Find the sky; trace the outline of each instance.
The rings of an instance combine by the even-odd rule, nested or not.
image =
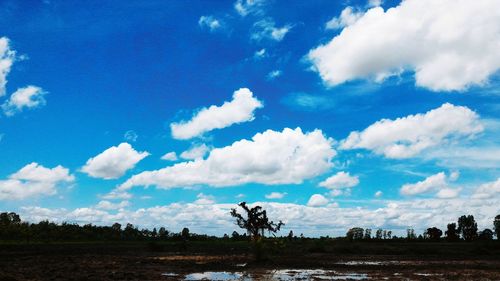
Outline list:
[[[432,226],[443,228],[463,214],[474,214],[480,229],[492,227],[493,219],[500,211],[500,6],[497,0],[276,1],[272,0],[190,1],[122,1],[4,0],[0,2],[0,211],[16,211],[24,220],[106,224],[130,222],[139,227],[165,226],[174,233],[188,226],[192,232],[222,235],[238,229],[228,212],[242,201],[265,207],[271,219],[284,221],[283,235],[290,230],[310,236],[343,235],[350,227],[383,228],[403,235],[408,227],[421,231]]]

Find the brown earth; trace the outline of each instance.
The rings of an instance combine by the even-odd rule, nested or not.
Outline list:
[[[368,256],[350,255],[337,255],[330,253],[310,253],[299,255],[274,256],[264,262],[254,263],[252,256],[241,254],[215,255],[190,253],[154,252],[144,247],[138,247],[71,245],[56,245],[58,246],[28,247],[1,247],[0,252],[0,280],[183,280],[185,275],[196,272],[215,271],[241,272],[250,274],[254,280],[269,279],[269,274],[278,269],[292,269],[296,271],[303,269],[322,269],[335,270],[322,277],[334,277],[338,280],[349,280],[340,277],[349,273],[365,274],[370,280],[500,280],[500,259],[489,257],[446,259],[430,256],[418,256],[372,255]],[[163,276],[162,273],[175,273],[175,276]],[[320,280],[315,277],[306,280]]]

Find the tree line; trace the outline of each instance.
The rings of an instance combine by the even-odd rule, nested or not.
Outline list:
[[[108,226],[101,226],[90,224],[82,225],[64,222],[59,224],[46,220],[35,223],[23,222],[19,215],[13,212],[2,212],[0,216],[0,240],[33,241],[163,241],[185,241],[190,240],[197,241],[220,239],[214,236],[191,233],[189,229],[185,228],[180,232],[172,232],[163,227],[148,229],[140,229],[129,223],[123,226],[118,223]],[[427,228],[423,233],[417,236],[414,229],[408,229],[405,237],[398,237],[390,230],[378,229],[373,232],[370,228],[353,227],[347,231],[346,236],[347,240],[380,240],[397,239],[438,241],[442,240],[455,241],[492,240],[495,235],[500,240],[500,215],[496,216],[493,222],[493,230],[488,228],[478,232],[477,223],[472,215],[465,215],[458,218],[457,223],[449,223],[445,232],[436,227]],[[276,223],[269,219],[265,210],[260,206],[248,207],[244,201],[238,205],[243,209],[244,213],[240,214],[236,209],[232,209],[230,215],[236,219],[236,224],[247,233],[241,234],[235,231],[230,236],[225,233],[223,239],[230,239],[240,241],[262,239],[266,233],[275,235],[284,224],[280,221]],[[286,238],[291,239],[296,238],[291,230]]]
[[[23,240],[27,242],[34,241],[154,241],[171,240],[175,241],[192,240],[205,240],[217,238],[213,236],[194,234],[190,232],[189,228],[183,228],[181,232],[177,233],[171,232],[164,227],[149,229],[140,229],[129,223],[124,226],[118,223],[108,226],[101,226],[90,224],[81,225],[74,223],[70,223],[64,222],[59,224],[46,220],[35,223],[31,223],[22,221],[19,215],[13,212],[4,212],[0,214],[0,240]]]
[[[439,241],[443,239],[450,242],[457,241],[492,240],[495,235],[500,240],[500,215],[496,216],[493,221],[493,229],[487,228],[481,231],[478,231],[477,223],[472,215],[464,215],[458,218],[457,223],[449,223],[447,226],[447,230],[443,232],[442,230],[436,227],[427,228],[423,233],[417,236],[414,229],[411,228],[407,229],[406,237],[398,237],[392,235],[392,231],[388,230],[378,229],[372,237],[372,229],[368,228],[364,229],[360,227],[354,227],[349,229],[346,234],[346,238],[350,240],[377,240],[396,239],[419,240]]]

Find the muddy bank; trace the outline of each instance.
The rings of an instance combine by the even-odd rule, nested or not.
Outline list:
[[[0,280],[186,280],[236,280],[390,280],[500,280],[500,259],[496,256],[461,257],[447,258],[429,255],[425,256],[377,255],[342,255],[331,253],[307,253],[299,255],[274,255],[264,262],[255,262],[251,256],[244,253],[212,254],[206,253],[153,251],[143,244],[110,245],[100,244],[61,244],[57,245],[36,245],[19,247],[15,246],[2,247],[0,254]]]

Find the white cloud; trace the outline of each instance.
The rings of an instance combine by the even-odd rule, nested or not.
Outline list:
[[[432,198],[391,201],[385,201],[375,205],[371,199],[357,204],[351,207],[342,207],[335,204],[329,204],[318,207],[313,207],[290,203],[264,202],[253,202],[251,206],[259,205],[265,209],[269,218],[275,221],[282,220],[285,224],[281,233],[286,234],[289,230],[307,235],[318,236],[323,235],[338,236],[344,236],[346,231],[354,225],[365,228],[375,229],[380,228],[393,230],[393,234],[406,236],[406,228],[415,228],[417,233],[421,233],[428,227],[435,226],[445,230],[448,223],[456,222],[457,218],[465,213],[474,215],[480,229],[491,228],[494,217],[498,214],[498,207],[500,203],[500,197],[486,199],[454,198],[445,200]],[[77,222],[83,224],[88,223],[110,225],[116,221],[122,224],[131,223],[139,227],[151,227],[168,226],[170,231],[179,232],[184,227],[188,227],[192,232],[219,235],[230,233],[234,230],[240,230],[234,223],[234,219],[229,215],[230,209],[236,207],[236,203],[227,204],[213,204],[205,205],[189,203],[173,203],[168,205],[130,210],[126,209],[110,212],[93,208],[80,208],[72,210],[60,209],[51,209],[36,207],[26,207],[20,208],[20,214],[23,220],[35,222],[46,219],[58,222]]]
[[[335,100],[331,96],[315,95],[302,92],[294,92],[296,93],[291,93],[286,96],[282,99],[282,103],[294,109],[304,111],[318,111],[331,110],[336,104]]]
[[[495,181],[485,183],[479,186],[475,191],[472,198],[483,199],[496,198],[500,198],[500,178],[499,178]]]
[[[210,148],[204,144],[200,144],[202,145],[196,145],[185,151],[180,154],[180,157],[184,159],[191,160],[200,159],[204,157],[210,150]]]
[[[403,195],[415,195],[428,193],[437,191],[436,197],[441,198],[454,198],[459,195],[460,189],[458,188],[450,188],[448,181],[452,181],[456,180],[459,176],[455,173],[451,173],[448,178],[444,172],[441,172],[430,176],[423,180],[416,183],[410,184],[405,184],[401,187],[400,192]]]
[[[128,142],[136,142],[138,138],[138,134],[133,130],[129,130],[125,132],[124,136],[124,140]]]
[[[139,152],[132,148],[130,144],[126,143],[122,143],[117,146],[113,146],[92,158],[88,159],[86,163],[82,168],[81,171],[86,173],[90,176],[95,178],[114,179],[121,177],[127,170],[134,168],[137,163],[146,157],[150,155],[148,152]]]
[[[196,200],[192,203],[196,204],[203,205],[211,205],[215,203],[215,199],[214,196],[210,195],[206,195],[202,193],[199,193],[197,196],[197,200]]]
[[[283,197],[287,195],[287,194],[285,191],[284,193],[278,192],[272,192],[270,193],[265,195],[265,198],[268,199],[280,199],[285,198]]]
[[[266,4],[266,0],[237,0],[234,5],[235,10],[236,10],[239,15],[244,17],[250,14],[257,15],[261,15]]]
[[[370,7],[377,7],[382,5],[383,1],[381,0],[368,0],[367,6]]]
[[[239,123],[251,121],[254,119],[254,113],[255,109],[263,107],[262,103],[254,97],[252,92],[246,88],[242,88],[234,92],[232,101],[226,102],[221,106],[217,106],[213,105],[208,108],[204,108],[194,115],[191,120],[178,123],[174,123],[170,124],[172,135],[175,139],[190,139],[202,135],[202,134],[215,129],[221,129]]]
[[[176,161],[178,160],[177,156],[175,152],[169,152],[165,154],[161,157],[162,160],[171,161]]]
[[[311,50],[308,56],[321,77],[328,85],[332,86],[356,79],[373,79],[380,82],[388,77],[399,74],[403,71],[414,71],[416,85],[436,91],[464,90],[470,86],[485,84],[490,76],[500,69],[500,53],[498,49],[500,42],[500,11],[497,0],[480,0],[476,1],[462,0],[405,0],[397,6],[386,11],[381,7],[375,7],[368,10],[354,22],[346,25],[342,32],[326,44]]]
[[[300,128],[292,129],[287,128],[280,132],[270,130],[254,135],[252,139],[236,141],[232,145],[221,148],[214,148],[206,159],[197,159],[193,161],[180,163],[158,170],[143,172],[133,176],[120,186],[119,190],[126,190],[134,186],[148,186],[153,185],[163,188],[184,187],[198,185],[207,185],[219,187],[251,183],[272,184],[300,184],[305,180],[322,174],[332,167],[331,159],[337,154],[332,147],[333,140],[326,138],[319,129],[304,134]]]
[[[60,184],[74,181],[74,176],[70,174],[68,169],[61,166],[60,165],[53,168],[47,168],[34,162],[25,166],[15,173],[10,175],[7,180],[0,180],[0,200],[19,200],[40,195],[44,196],[53,195],[57,193],[56,187]]]
[[[131,202],[127,201],[122,201],[118,203],[113,203],[109,201],[105,200],[101,200],[96,206],[97,209],[110,210],[116,210],[124,208],[129,206]]]
[[[346,188],[350,188],[355,186],[359,184],[359,178],[356,176],[352,176],[348,173],[341,171],[334,175],[329,177],[323,181],[319,183],[319,186],[327,188],[332,190]]]
[[[0,97],[4,96],[6,91],[7,77],[15,60],[16,55],[15,51],[10,49],[10,40],[6,37],[0,37]]]
[[[307,206],[312,207],[316,207],[323,206],[327,204],[328,204],[329,200],[322,195],[320,194],[313,194],[308,201]]]
[[[443,188],[436,193],[436,197],[439,198],[444,199],[455,198],[459,196],[459,193],[461,189],[457,188]]]
[[[280,70],[274,70],[270,72],[267,75],[267,79],[269,80],[273,80],[277,78],[282,75],[283,72]]]
[[[255,52],[253,57],[257,60],[257,59],[261,59],[267,56],[267,53],[265,48],[261,49]]]
[[[374,195],[376,198],[380,198],[383,194],[383,192],[379,190],[377,192],[376,191]]]
[[[104,195],[101,195],[100,198],[108,200],[127,199],[128,199],[132,198],[132,194],[129,193],[124,191],[118,190],[112,190],[112,191]]]
[[[281,27],[276,27],[275,21],[270,18],[266,18],[255,23],[251,35],[252,40],[260,41],[264,39],[272,40],[277,41],[282,41],[287,33],[291,30],[292,26],[288,24]]]
[[[332,29],[334,30],[346,27],[347,26],[354,24],[363,14],[362,12],[358,12],[354,11],[352,7],[346,7],[341,13],[340,17],[334,17],[325,24],[325,28],[328,29]]]
[[[39,107],[45,105],[46,103],[44,96],[47,93],[38,87],[31,85],[23,88],[20,88],[10,96],[10,98],[3,103],[1,107],[5,115],[10,116],[20,112],[25,109],[31,109]]]
[[[343,149],[357,149],[362,148],[374,151],[377,154],[381,154],[389,158],[408,158],[416,155],[425,149],[437,146],[445,142],[450,139],[462,137],[471,137],[478,133],[483,131],[483,127],[479,120],[479,116],[474,112],[468,108],[463,106],[457,106],[447,103],[440,107],[429,111],[424,114],[420,114],[412,115],[394,120],[387,119],[383,119],[371,125],[361,132],[355,131],[350,133],[347,139],[343,140],[340,147]]]
[[[207,28],[211,31],[209,32],[213,32],[221,28],[222,28],[222,24],[219,20],[212,16],[201,16],[198,22],[199,26],[202,28]]]

